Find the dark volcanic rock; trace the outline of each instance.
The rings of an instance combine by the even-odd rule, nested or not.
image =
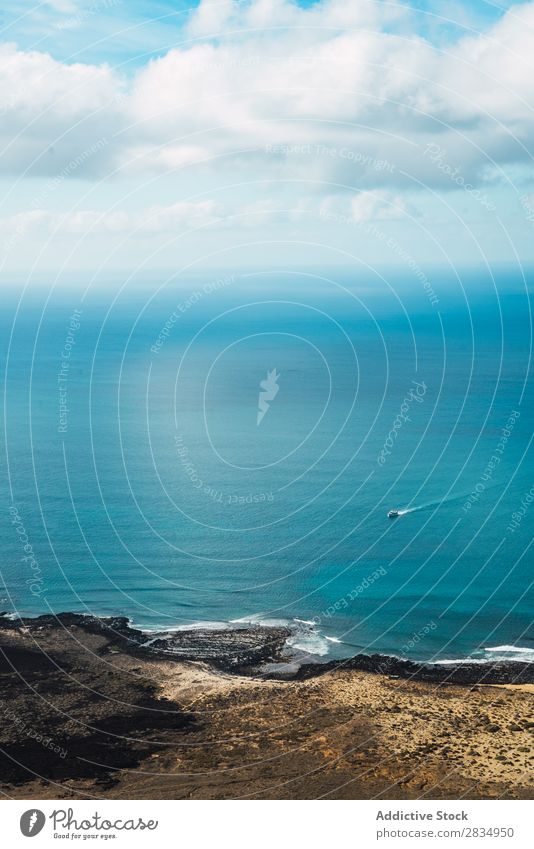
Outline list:
[[[160,697],[153,682],[115,667],[102,655],[116,639],[115,632],[108,624],[68,614],[57,618],[49,616],[26,620],[0,619],[0,781],[13,785],[22,784],[37,777],[60,784],[72,778],[100,778],[109,783],[119,770],[134,768],[148,755],[159,752],[163,743],[181,741],[194,725],[192,717],[173,701]],[[112,623],[120,630],[127,629],[127,620]],[[126,630],[121,639],[131,639]]]
[[[240,671],[247,668],[255,668],[263,664],[280,660],[287,639],[293,632],[290,628],[253,626],[219,629],[202,628],[158,633],[151,635],[132,627],[126,617],[97,617],[71,613],[60,613],[55,616],[51,615],[13,620],[0,617],[0,630],[15,630],[23,626],[34,632],[40,629],[70,629],[77,626],[88,633],[106,637],[107,650],[119,650],[142,656],[172,657],[183,660],[204,661],[224,670]]]
[[[0,788],[4,794],[24,798],[93,797],[118,794],[117,798],[258,798],[282,788],[280,798],[324,798],[340,787],[341,798],[389,798],[393,787],[396,798],[488,798],[488,786],[493,798],[531,798],[531,787],[521,783],[528,770],[525,741],[532,720],[529,694],[487,690],[476,683],[533,682],[534,666],[520,663],[473,664],[442,666],[419,664],[390,657],[360,655],[344,661],[298,666],[298,657],[288,658],[287,637],[294,632],[284,628],[245,627],[214,630],[200,629],[148,635],[130,625],[125,617],[100,618],[67,613],[19,620],[0,618]],[[384,676],[378,688],[368,675],[360,688],[357,674],[352,679],[359,696],[357,711],[338,699],[346,684],[332,676],[314,687],[234,681],[212,689],[213,676],[203,669],[172,668],[172,660],[202,660],[224,669],[253,675],[272,667],[271,677],[280,677],[282,667],[291,667],[296,681],[334,670],[362,670]],[[459,744],[476,767],[477,756],[490,731],[495,763],[509,757],[520,762],[517,785],[475,776],[452,776],[451,763],[459,762]],[[425,680],[439,686],[467,684],[467,690],[436,693],[434,687],[399,685],[399,679]],[[409,716],[430,730],[414,754]],[[346,767],[325,770],[325,758],[340,751],[349,757]],[[396,753],[394,760],[384,759],[384,747]],[[369,741],[383,734],[376,752]],[[403,721],[390,723],[389,712]],[[377,692],[387,694],[381,706]],[[406,781],[407,769],[416,779]]]
[[[164,634],[151,640],[148,649],[183,659],[207,661],[215,666],[229,670],[260,666],[265,663],[277,661],[280,657],[286,641],[293,631],[287,628],[267,628],[259,627],[220,630],[198,629],[175,632],[170,635]]]
[[[284,650],[286,641],[294,632],[292,628],[255,626],[221,629],[202,628],[158,633],[149,636],[144,632],[131,626],[127,617],[100,617],[71,613],[59,614],[13,620],[0,616],[0,632],[27,627],[31,633],[40,630],[81,628],[88,633],[107,638],[105,651],[118,650],[135,655],[207,662],[222,670],[238,672],[257,671],[262,665],[290,660]],[[412,679],[434,683],[472,686],[478,684],[534,683],[534,664],[517,662],[469,663],[440,665],[419,663],[379,654],[369,655],[360,654],[345,660],[305,664],[291,677],[301,680],[319,675],[331,670],[359,670],[405,679]],[[265,677],[276,678],[278,673],[275,669]]]
[[[440,684],[451,684],[471,686],[477,684],[519,684],[534,683],[534,664],[517,662],[499,662],[479,664],[473,663],[449,664],[445,665],[417,663],[389,656],[375,654],[370,656],[361,654],[342,661],[334,661],[322,664],[308,664],[301,666],[296,676],[297,681],[316,676],[328,670],[361,670],[403,679],[410,679]]]

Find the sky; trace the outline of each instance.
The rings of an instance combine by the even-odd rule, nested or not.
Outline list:
[[[4,0],[0,21],[0,282],[56,276],[151,272],[164,269],[367,264],[434,266],[534,263],[534,2],[512,3],[361,0],[318,0],[299,4],[285,0],[231,0],[193,4],[131,0],[53,0],[36,4],[19,0]]]

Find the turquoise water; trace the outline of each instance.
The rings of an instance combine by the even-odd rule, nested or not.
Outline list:
[[[2,545],[3,610],[27,615],[66,610],[125,615],[147,629],[240,620],[301,622],[293,644],[315,659],[349,656],[357,651],[390,653],[414,659],[534,657],[531,538],[534,518],[532,447],[533,384],[530,374],[531,302],[518,281],[499,280],[473,275],[461,279],[436,278],[437,305],[400,275],[384,284],[345,273],[327,281],[304,275],[218,275],[144,285],[52,293],[42,289],[23,299],[17,313],[15,295],[5,298],[1,313],[6,400]],[[267,399],[258,425],[259,392]],[[392,507],[405,512],[394,520],[386,516]]]

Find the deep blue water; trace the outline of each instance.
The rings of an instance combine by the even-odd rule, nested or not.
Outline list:
[[[149,629],[242,619],[315,621],[315,627],[303,625],[294,643],[317,658],[375,651],[414,658],[534,657],[531,539],[534,509],[526,495],[534,484],[532,438],[533,384],[530,376],[531,300],[518,281],[495,283],[484,275],[437,279],[438,305],[399,277],[395,295],[375,281],[337,274],[335,284],[298,275],[224,278],[222,286],[211,291],[218,274],[145,286],[51,293],[43,287],[24,297],[16,314],[16,295],[7,295],[1,309],[7,451],[3,454],[2,567],[4,610],[26,614],[68,610],[125,615]],[[257,419],[260,384],[273,369],[278,390],[259,425]],[[174,309],[177,317],[160,347],[156,340]],[[409,511],[395,520],[386,517],[392,507]],[[19,536],[25,532],[32,551],[23,550]],[[60,420],[60,394],[68,412]]]

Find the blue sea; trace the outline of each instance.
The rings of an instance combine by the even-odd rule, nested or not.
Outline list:
[[[378,274],[359,270],[256,273],[224,270],[149,280],[114,280],[86,288],[79,280],[57,289],[42,285],[6,293],[1,306],[2,362],[5,379],[5,451],[2,455],[2,610],[25,615],[65,611],[128,616],[135,625],[151,630],[244,622],[295,624],[292,649],[315,661],[375,652],[422,660],[534,658],[532,551],[534,509],[532,337],[530,281],[507,269],[457,272],[436,269],[431,279],[434,296],[402,268]]]

